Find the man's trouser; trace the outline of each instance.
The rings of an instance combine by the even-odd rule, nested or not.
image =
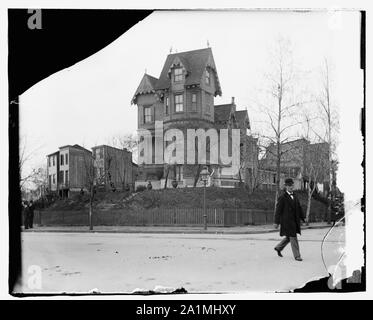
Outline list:
[[[284,249],[289,242],[291,243],[291,247],[293,252],[294,258],[298,258],[301,257],[299,247],[297,236],[293,237],[290,237],[286,236],[275,248],[276,250],[281,251]]]

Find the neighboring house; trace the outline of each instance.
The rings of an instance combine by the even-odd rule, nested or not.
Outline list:
[[[58,182],[59,162],[59,151],[47,155],[47,170],[48,184],[48,188],[49,192],[56,193],[58,193]]]
[[[58,151],[49,155],[48,156],[48,176],[49,190],[58,194],[62,198],[67,198],[74,192],[80,192],[82,189],[86,191],[88,186],[93,164],[92,153],[88,150],[76,144],[74,145],[68,145],[60,147]]]
[[[132,153],[126,149],[120,149],[106,145],[92,147],[95,171],[98,183],[100,185],[104,186],[106,190],[124,190],[127,188],[133,189],[138,166],[132,162]]]
[[[281,171],[280,184],[282,184],[284,176],[293,178],[295,183],[295,189],[305,189],[313,178],[309,176],[311,162],[315,168],[320,171],[316,183],[328,184],[328,176],[323,169],[328,163],[328,143],[316,143],[312,144],[306,139],[302,138],[281,144]],[[261,159],[261,163],[260,167],[265,171],[274,173],[273,180],[274,182],[276,179],[277,144],[273,143],[267,147],[265,158]]]
[[[130,103],[138,105],[138,129],[148,129],[152,134],[153,160],[151,164],[139,163],[139,177],[136,182],[137,186],[151,181],[154,188],[162,188],[167,177],[169,187],[172,180],[176,180],[179,186],[193,186],[200,169],[198,165],[186,164],[186,157],[183,165],[173,166],[170,171],[170,166],[163,163],[156,164],[154,155],[155,143],[154,133],[155,129],[155,121],[163,121],[164,131],[174,128],[182,131],[186,140],[186,129],[202,129],[207,130],[211,128],[219,129],[236,128],[241,128],[241,139],[242,161],[240,173],[234,176],[227,174],[227,167],[219,164],[210,166],[210,172],[215,172],[209,181],[209,185],[213,184],[218,186],[233,187],[241,180],[248,183],[250,179],[250,170],[256,170],[257,160],[257,153],[256,140],[247,134],[247,130],[250,129],[250,123],[246,109],[237,111],[233,97],[231,104],[219,105],[214,106],[214,97],[222,94],[219,80],[211,48],[171,54],[168,55],[158,79],[147,74],[144,75]],[[207,151],[207,164],[209,164],[209,151]]]

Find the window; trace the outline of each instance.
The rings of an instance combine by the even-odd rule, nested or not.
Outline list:
[[[96,160],[104,158],[103,157],[103,148],[98,148],[94,150],[94,155]]]
[[[49,189],[52,183],[52,175],[49,175]]]
[[[174,80],[175,82],[180,81],[182,81],[183,77],[182,72],[182,68],[176,68],[174,71]]]
[[[208,84],[209,86],[210,82],[210,73],[207,69],[206,71],[206,75],[205,80],[207,85]]]
[[[194,93],[192,95],[192,111],[196,111],[197,107],[197,95],[198,94]]]
[[[211,104],[213,103],[212,96],[211,94],[206,93],[206,105],[205,112],[209,114],[211,113]]]
[[[181,94],[177,95],[175,95],[175,112],[183,112],[183,95]]]
[[[68,162],[68,154],[65,154],[65,163],[67,166]]]
[[[166,98],[165,109],[165,114],[168,115],[169,113],[169,97]]]
[[[64,156],[62,153],[60,156],[60,165],[64,165]]]
[[[53,184],[57,183],[55,181],[55,174],[53,174],[52,178],[53,176]]]
[[[52,157],[53,162],[53,166],[55,166],[55,156]]]
[[[148,123],[152,122],[151,109],[151,107],[144,107],[144,123]]]
[[[62,184],[64,183],[64,171],[60,171],[59,174],[60,179]]]
[[[65,184],[67,185],[69,181],[68,176],[68,170],[66,170],[65,173]]]
[[[48,166],[51,167],[51,157],[49,157],[48,160]]]

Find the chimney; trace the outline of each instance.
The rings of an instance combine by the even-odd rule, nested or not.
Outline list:
[[[232,97],[232,101],[231,102],[232,108],[234,112],[236,111],[235,98],[236,97]]]

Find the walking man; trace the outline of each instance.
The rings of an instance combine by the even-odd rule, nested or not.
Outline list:
[[[278,255],[278,256],[282,257],[281,251],[285,248],[288,243],[290,242],[294,257],[298,261],[302,261],[298,243],[297,234],[301,234],[300,221],[305,219],[304,214],[302,208],[298,199],[293,192],[293,187],[294,183],[292,179],[290,178],[285,180],[285,190],[283,194],[278,198],[276,207],[275,218],[275,229],[280,225],[280,236],[285,236],[285,238],[274,248]]]

